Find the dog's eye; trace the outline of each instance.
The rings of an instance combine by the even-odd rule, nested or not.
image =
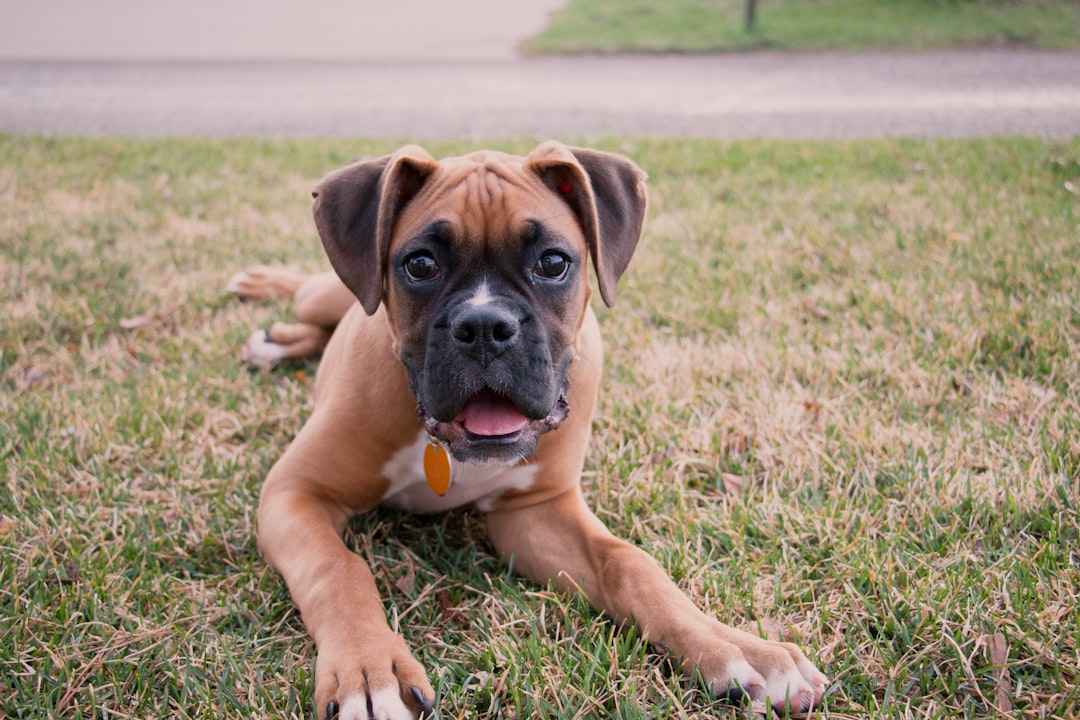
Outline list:
[[[433,279],[439,275],[439,267],[435,260],[430,254],[425,251],[418,251],[408,256],[404,263],[405,270],[410,279],[414,281],[423,281]]]
[[[533,270],[534,274],[542,278],[555,280],[563,278],[566,274],[570,265],[570,260],[565,254],[555,251],[548,251],[541,256]]]

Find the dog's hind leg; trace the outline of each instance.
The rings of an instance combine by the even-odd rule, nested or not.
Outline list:
[[[256,267],[232,276],[226,288],[242,300],[260,300],[293,297],[293,310],[301,323],[275,323],[265,330],[256,330],[244,344],[241,354],[245,363],[267,369],[284,360],[316,356],[323,351],[335,327],[357,300],[334,273],[324,273],[308,276],[290,269],[277,267]]]
[[[241,355],[244,363],[265,369],[271,368],[283,360],[312,357],[322,352],[329,340],[332,331],[315,325],[304,323],[274,323],[268,329],[254,331],[242,348]]]
[[[308,275],[290,268],[275,266],[257,266],[233,275],[228,281],[226,289],[243,301],[261,301],[279,298],[293,297],[300,286],[308,279]]]
[[[294,290],[293,311],[302,322],[317,326],[332,331],[340,322],[350,307],[357,302],[355,295],[347,288],[337,275],[331,272],[325,272],[308,277]]]

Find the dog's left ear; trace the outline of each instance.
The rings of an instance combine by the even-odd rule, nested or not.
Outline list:
[[[547,141],[539,146],[527,157],[525,165],[538,173],[545,184],[568,203],[581,224],[597,276],[600,295],[607,306],[613,306],[617,282],[627,267],[641,236],[647,203],[645,184],[646,174],[628,158],[614,153],[566,146],[555,141]]]
[[[431,173],[438,168],[438,163],[424,150],[417,146],[405,146],[393,154],[376,159],[356,163],[333,172],[324,177],[313,191],[313,214],[320,237],[333,267],[342,280],[357,297],[368,314],[375,313],[384,296],[387,256],[395,221],[404,207],[416,194]]]

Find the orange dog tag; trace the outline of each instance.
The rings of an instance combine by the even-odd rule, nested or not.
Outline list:
[[[441,496],[447,492],[451,483],[451,463],[447,452],[442,445],[431,440],[425,448],[423,463],[426,481],[430,488],[437,494]]]

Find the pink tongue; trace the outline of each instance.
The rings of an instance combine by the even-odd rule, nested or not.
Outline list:
[[[467,403],[455,420],[462,423],[467,431],[480,436],[495,436],[512,434],[524,428],[528,423],[528,419],[509,402],[499,399],[475,399]]]

